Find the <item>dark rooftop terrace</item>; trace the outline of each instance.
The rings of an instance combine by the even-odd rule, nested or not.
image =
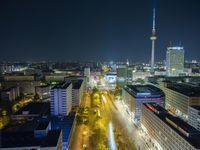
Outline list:
[[[163,91],[160,89],[152,85],[128,85],[123,88],[133,96],[136,97],[154,97],[152,96],[159,97],[163,97],[164,95]]]
[[[83,82],[84,81],[80,79],[78,80],[74,80],[70,81],[72,82],[72,88],[75,89],[80,89],[81,86]]]
[[[62,83],[57,84],[51,89],[64,89],[68,88],[68,86],[72,83],[64,82]]]
[[[199,97],[200,95],[200,87],[194,86],[189,85],[189,84],[178,83],[175,83],[171,84],[168,88],[184,95],[191,97]]]
[[[200,111],[200,106],[196,105],[192,105],[194,106],[189,106],[191,107],[199,111]]]
[[[61,133],[61,130],[50,130],[47,135],[47,136],[39,138],[34,137],[34,133],[32,132],[2,132],[1,137],[1,143],[0,148],[10,148],[19,147],[17,148],[24,147],[36,146],[47,147],[55,147],[57,145],[59,137]]]
[[[49,115],[50,113],[50,102],[32,102],[34,103],[29,103],[28,105],[22,108],[13,115],[22,115],[23,111],[29,111],[29,114],[33,114],[44,115]]]

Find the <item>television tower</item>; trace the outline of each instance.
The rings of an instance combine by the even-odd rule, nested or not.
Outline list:
[[[154,75],[154,62],[155,48],[155,42],[157,38],[156,36],[155,21],[155,8],[153,8],[153,21],[152,34],[150,38],[150,39],[152,42],[151,57],[151,74]]]

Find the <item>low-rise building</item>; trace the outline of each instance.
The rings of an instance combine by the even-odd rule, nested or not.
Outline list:
[[[40,86],[41,85],[41,81],[5,81],[1,83],[3,84],[2,85],[6,88],[8,88],[12,86],[18,86],[21,94],[22,92],[23,94],[24,95],[29,95],[34,96],[35,94],[35,88],[36,86]]]
[[[49,85],[44,85],[40,86],[36,86],[35,89],[37,95],[38,93],[39,99],[46,99],[50,98],[50,94],[51,86]]]
[[[68,76],[69,75],[67,75],[63,73],[53,73],[55,74],[51,74],[45,75],[45,81],[51,82],[55,81],[60,82],[64,81],[64,78]]]
[[[22,75],[24,74],[20,75],[11,74],[7,74],[3,76],[5,82],[6,81],[34,81],[35,80],[35,76],[33,75]]]
[[[14,120],[18,120],[31,118],[38,117],[46,116],[46,117],[50,115],[50,103],[48,102],[42,102],[44,103],[38,102],[32,102],[34,103],[30,103],[16,112],[16,113],[13,114],[11,118]]]
[[[10,87],[6,89],[1,91],[1,98],[2,100],[6,100],[11,102],[14,101],[20,97],[20,91],[18,86],[12,86],[14,87]]]
[[[59,129],[55,130],[50,130],[49,127],[49,123],[39,123],[37,127],[32,131],[27,131],[7,132],[2,132],[1,135],[1,140],[0,149],[3,150],[39,150],[37,149],[44,150],[62,150],[62,130]]]

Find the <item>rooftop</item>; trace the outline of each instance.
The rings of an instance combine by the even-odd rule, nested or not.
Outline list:
[[[48,126],[50,121],[48,120],[42,120],[32,119],[34,120],[30,120],[24,121],[26,120],[20,121],[12,121],[9,125],[2,129],[3,132],[31,132],[35,130],[45,130]]]
[[[72,83],[64,82],[63,83],[57,84],[51,89],[64,89],[68,88],[68,86]]]
[[[22,108],[13,115],[22,115],[24,111],[28,111],[29,116],[30,114],[34,115],[32,114],[43,115],[48,115],[50,112],[50,102],[32,102],[34,103],[29,103],[29,104]]]
[[[70,81],[72,82],[72,88],[75,89],[80,89],[81,86],[83,82],[84,81],[80,79],[78,80],[74,80]]]
[[[1,138],[1,143],[0,148],[6,148],[23,147],[37,146],[44,147],[53,147],[57,146],[58,140],[61,133],[61,130],[59,129],[57,130],[52,130],[48,131],[48,132],[47,136],[39,138],[34,137],[34,132],[2,132],[1,134],[2,140]]]
[[[36,86],[37,89],[37,87],[41,88],[50,87],[52,85],[47,84],[45,85]]]
[[[43,122],[40,122],[36,129],[37,130],[44,130],[49,126],[49,122],[45,121],[41,121]]]
[[[71,116],[58,116],[60,117],[54,116],[50,116],[46,118],[47,117],[35,117],[33,120],[27,121],[21,124],[17,123],[14,125],[15,129],[3,129],[3,133],[4,132],[10,133],[10,131],[18,133],[18,132],[23,133],[31,133],[31,134],[29,134],[31,139],[28,139],[28,142],[32,140],[32,135],[33,137],[32,132],[35,130],[41,130],[46,128],[48,122],[52,123],[51,124],[51,128],[52,130],[56,130],[58,129],[62,130],[62,139],[63,145],[64,147],[68,147],[69,137],[70,139],[71,130],[73,126],[75,116],[73,115],[69,115]],[[52,142],[51,141],[51,137],[50,139],[45,140],[47,141],[48,140],[50,141],[46,143]],[[21,138],[22,137],[25,135],[21,134]],[[44,142],[43,146],[45,144]],[[24,141],[26,141],[25,139]]]
[[[152,112],[157,116],[171,128],[187,141],[196,148],[198,148],[199,150],[200,146],[199,140],[200,138],[200,132],[196,129],[190,125],[179,118],[177,117],[175,117],[170,114],[163,108],[157,104],[155,103],[145,103],[147,104],[143,104],[148,110]]]
[[[172,46],[174,47],[169,47],[166,49],[171,50],[183,50],[184,48],[185,47],[176,46]]]
[[[191,107],[199,111],[200,111],[200,106],[196,105],[192,105],[194,106],[189,106]]]
[[[128,85],[123,88],[133,96],[136,97],[163,97],[164,95],[163,91],[160,89],[152,85]]]
[[[199,97],[200,95],[200,87],[198,86],[193,86],[188,84],[180,83],[171,83],[173,84],[169,84],[171,85],[166,88],[168,88],[184,95],[191,97]]]

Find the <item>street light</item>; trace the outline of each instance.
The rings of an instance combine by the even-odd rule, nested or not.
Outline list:
[[[87,133],[85,130],[82,134],[82,142],[83,150],[87,147],[87,146],[88,145],[84,144],[84,138]]]

